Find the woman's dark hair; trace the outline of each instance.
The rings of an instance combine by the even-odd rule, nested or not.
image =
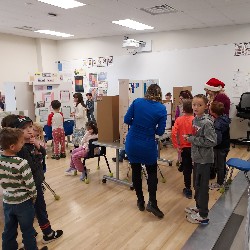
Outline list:
[[[96,122],[92,121],[90,121],[86,123],[86,128],[88,128],[88,127],[92,129],[93,129],[93,133],[97,135],[98,134],[98,130]]]
[[[187,114],[193,114],[192,104],[192,100],[190,99],[184,99],[183,102],[183,112],[185,112]]]
[[[184,99],[193,99],[193,97],[190,91],[188,90],[183,90],[185,91],[181,91],[179,95],[179,97],[182,97]]]
[[[80,102],[82,106],[86,108],[86,106],[83,100],[83,97],[81,93],[76,93],[72,96],[75,98],[77,98],[77,99],[76,108]]]
[[[145,95],[145,98],[149,100],[153,100],[155,101],[162,102],[162,92],[160,86],[156,84],[151,84],[148,88]]]

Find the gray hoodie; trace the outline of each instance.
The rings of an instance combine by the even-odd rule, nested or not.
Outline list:
[[[214,161],[214,156],[213,147],[216,146],[217,142],[217,135],[216,135],[214,127],[212,118],[207,114],[205,114],[201,117],[196,117],[193,121],[193,135],[189,136],[187,139],[192,145],[191,150],[192,160],[196,163],[204,164],[209,163],[213,163]]]

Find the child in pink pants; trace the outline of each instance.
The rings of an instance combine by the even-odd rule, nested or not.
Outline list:
[[[91,121],[86,123],[86,132],[81,142],[81,146],[80,146],[72,151],[71,156],[70,167],[65,172],[66,175],[76,175],[78,170],[81,173],[80,181],[84,181],[86,175],[84,166],[82,162],[82,158],[86,157],[88,153],[89,149],[89,140],[98,138],[98,129],[95,122]]]

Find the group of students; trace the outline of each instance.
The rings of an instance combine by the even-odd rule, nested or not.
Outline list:
[[[211,78],[205,86],[205,92],[209,95],[210,99],[201,94],[197,95],[192,98],[189,96],[181,101],[183,110],[181,114],[175,121],[172,131],[172,139],[173,145],[181,156],[181,166],[183,171],[185,188],[183,190],[184,195],[190,199],[192,198],[191,179],[192,171],[193,173],[193,185],[195,189],[195,194],[196,206],[184,209],[188,213],[187,220],[192,223],[198,223],[205,224],[209,223],[208,214],[209,189],[219,189],[224,182],[226,171],[226,158],[230,148],[230,124],[229,113],[230,101],[226,94],[221,91],[225,85],[217,79]],[[213,183],[209,186],[209,180],[213,178],[217,172],[217,182]],[[220,98],[223,102],[217,100]]]

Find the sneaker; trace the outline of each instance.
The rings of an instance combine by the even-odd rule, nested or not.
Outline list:
[[[61,153],[60,156],[60,158],[66,158],[66,154],[65,153]]]
[[[86,171],[82,172],[80,177],[80,181],[84,181],[86,177],[86,172],[84,172]]]
[[[144,211],[145,209],[145,201],[141,201],[137,200],[137,207],[138,207],[140,211]]]
[[[41,250],[48,250],[48,248],[49,247],[45,246],[41,248],[39,249]],[[24,249],[26,248],[23,247],[19,248],[19,250],[26,250]]]
[[[57,231],[53,231],[51,235],[44,235],[42,240],[43,244],[46,244],[51,242],[59,238],[63,235],[63,231],[61,230],[55,230]]]
[[[76,176],[77,174],[77,170],[74,168],[71,167],[65,171],[65,175]]]
[[[146,208],[147,211],[153,213],[156,217],[161,218],[163,218],[164,217],[164,213],[158,208],[157,203],[157,201],[154,205],[151,201],[149,201]]]
[[[187,207],[184,209],[186,213],[191,214],[195,214],[199,212],[199,209],[195,206],[193,207]]]
[[[192,199],[192,190],[187,188],[184,188],[183,191],[184,196],[189,199]]]
[[[114,162],[116,162],[116,157],[113,157],[112,160]],[[119,162],[123,162],[123,159],[119,159]]]
[[[209,187],[210,190],[215,190],[213,189],[219,190],[221,187],[222,186],[217,183],[212,183]]]
[[[197,214],[190,214],[186,216],[187,221],[189,221],[191,223],[196,224],[200,224],[205,225],[209,224],[209,218],[206,217],[206,218],[201,217],[199,214],[200,213],[195,213]]]
[[[50,158],[58,160],[60,159],[60,156],[58,155],[52,155],[52,157]]]

